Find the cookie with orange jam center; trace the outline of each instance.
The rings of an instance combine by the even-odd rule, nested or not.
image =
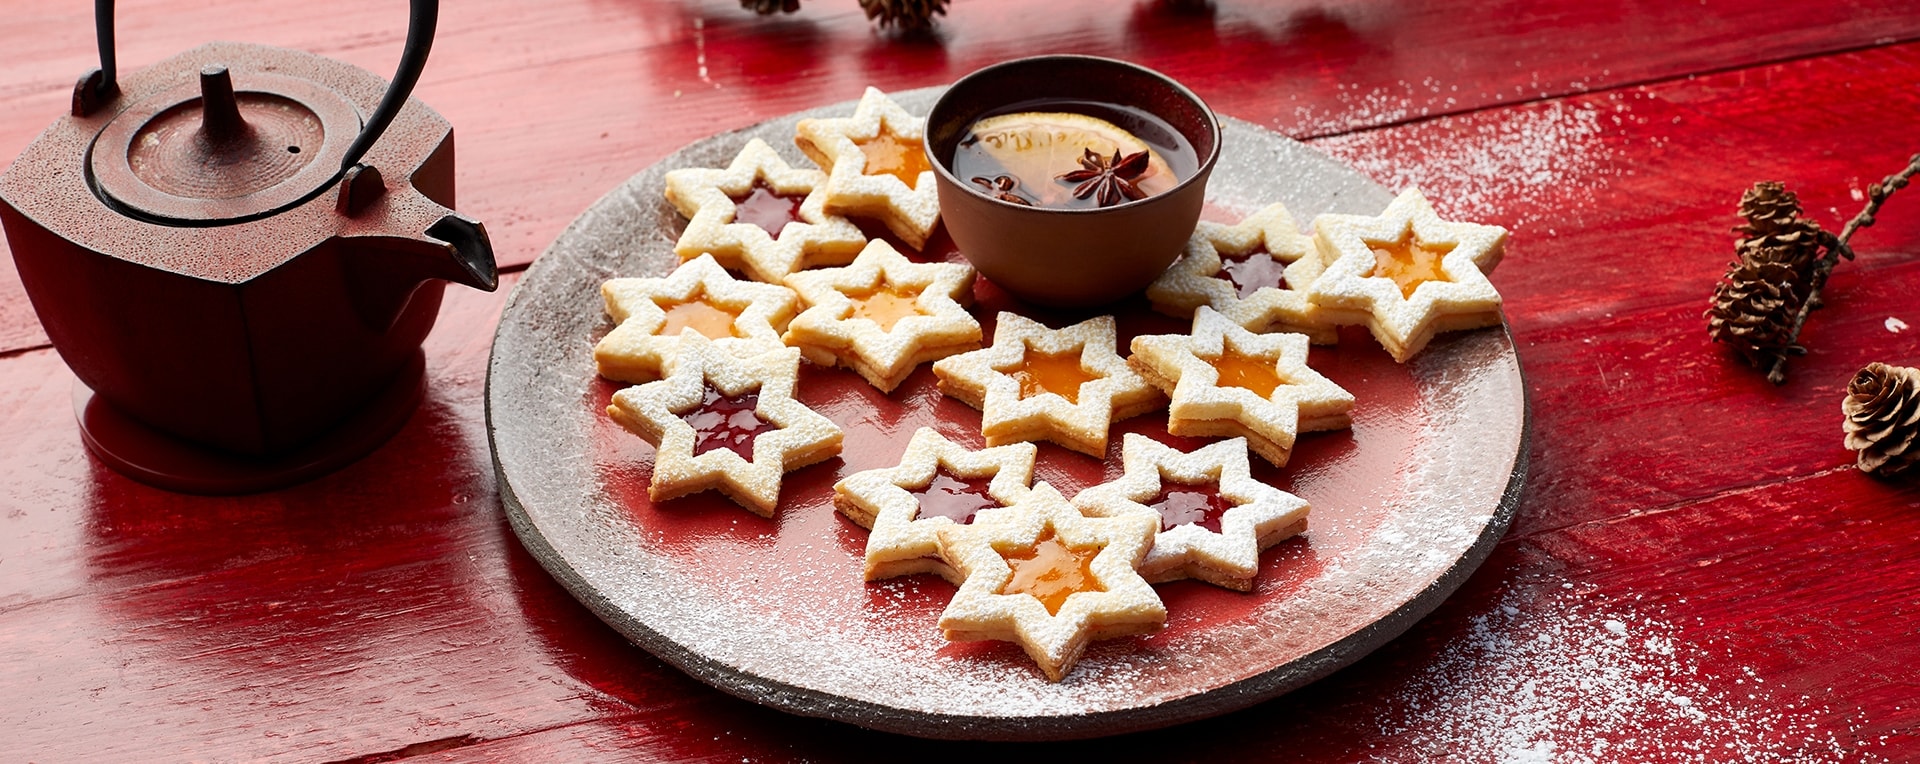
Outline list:
[[[1419,189],[1407,189],[1378,216],[1322,215],[1314,221],[1316,247],[1326,260],[1326,269],[1308,290],[1308,298],[1330,323],[1364,325],[1396,361],[1404,363],[1424,348],[1437,333],[1500,325],[1502,320],[1500,296],[1486,277],[1503,257],[1507,231],[1500,227],[1440,219]]]
[[[1134,338],[1129,363],[1149,382],[1170,396],[1168,431],[1174,435],[1246,437],[1249,448],[1277,466],[1285,466],[1298,433],[1347,427],[1354,396],[1307,366],[1308,340],[1304,335],[1287,333],[1253,334],[1206,306],[1196,312],[1192,331],[1186,335],[1144,335]]]
[[[781,335],[798,308],[798,295],[782,285],[736,280],[710,256],[704,255],[682,264],[666,277],[610,279],[601,288],[606,310],[616,325],[593,349],[600,375],[623,382],[644,383],[658,378],[677,353],[682,329],[692,329],[733,355],[753,355],[782,347]]]
[[[1136,568],[1150,546],[1156,525],[1152,518],[1136,517],[1083,517],[1051,486],[1041,481],[1023,500],[992,521],[939,529],[940,550],[964,579],[939,621],[944,636],[953,641],[996,640],[1017,642],[1052,681],[1060,681],[1073,667],[1092,640],[1151,633],[1163,627],[1167,609]]]
[[[972,302],[973,267],[955,263],[916,263],[908,260],[884,241],[875,240],[852,263],[844,267],[812,270],[790,275],[786,281],[806,307],[790,324],[782,340],[799,349],[816,364],[848,366],[882,392],[891,392],[921,364],[979,347],[982,334],[980,325],[964,307]]]
[[[806,118],[797,123],[795,142],[802,152],[827,171],[825,210],[832,214],[878,220],[910,247],[921,250],[939,220],[939,207],[933,174],[924,149],[924,118],[911,115],[880,91],[869,86],[849,118]]]
[[[1105,456],[1111,423],[1158,408],[1163,397],[1115,353],[1115,326],[1112,316],[1101,316],[1057,331],[1016,314],[1001,312],[992,347],[947,358],[933,364],[942,392],[982,410],[982,433],[989,445],[1045,439],[1095,457]]]

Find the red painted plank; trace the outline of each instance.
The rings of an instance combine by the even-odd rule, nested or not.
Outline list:
[[[1748,181],[1788,178],[1824,217],[1911,152],[1920,45],[1900,45],[1347,135],[1320,144],[1388,181],[1422,183],[1444,207],[1515,226],[1513,257],[1498,271],[1534,394],[1535,470],[1515,533],[1462,592],[1405,638],[1323,684],[1236,715],[1159,733],[1030,752],[1183,759],[1470,760],[1801,759],[1823,761],[1920,757],[1911,623],[1920,602],[1914,555],[1920,493],[1854,473],[1838,443],[1838,394],[1852,370],[1870,359],[1920,361],[1915,331],[1888,331],[1887,316],[1913,323],[1920,192],[1907,191],[1860,240],[1864,261],[1841,266],[1790,386],[1775,389],[1705,342],[1698,313],[1728,253],[1729,210]],[[308,486],[250,499],[179,498],[133,484],[91,462],[73,432],[65,370],[48,349],[0,356],[0,471],[0,730],[0,760],[334,758],[404,753],[450,760],[912,758],[1005,754],[1006,748],[925,744],[777,714],[708,690],[626,644],[563,593],[519,547],[500,519],[480,418],[487,343],[503,297],[453,290],[429,348],[434,393],[396,441],[363,462]],[[1283,118],[1293,105],[1226,82],[1265,82],[1182,41],[1120,30],[1139,8],[1098,20],[1009,13],[1032,4],[959,3],[944,47],[897,54],[848,10],[816,0],[802,18],[751,24],[728,2],[677,5],[551,4],[554,15],[517,26],[508,7],[450,23],[437,63],[465,72],[428,97],[462,125],[464,203],[521,257],[531,256],[587,201],[655,156],[706,132],[826,100],[869,76],[904,85],[933,81],[1051,34],[1085,50],[1122,50],[1208,84],[1207,96]],[[1752,8],[1715,5],[1691,31],[1669,23],[1649,35],[1696,35],[1696,45],[1632,56],[1642,66],[1693,66],[1736,45],[1720,18],[1760,21],[1762,54],[1787,40],[1858,33],[1853,21],[1788,30]],[[232,37],[285,28],[300,43],[384,69],[398,31],[344,33],[330,21],[308,26],[236,17]],[[0,61],[0,99],[59,99],[8,85],[10,72],[82,63],[46,22],[20,50],[68,52]],[[669,86],[695,77],[686,25],[700,17],[711,70],[727,86],[663,108]],[[153,57],[180,45],[160,40],[158,6],[134,3],[127,16]],[[1230,44],[1252,24],[1248,6],[1223,1],[1213,24]],[[1345,116],[1392,116],[1365,92],[1339,103]],[[1426,33],[1402,32],[1350,56],[1385,57]],[[622,83],[573,102],[553,81]],[[1323,50],[1340,72],[1339,40],[1268,37]],[[339,19],[395,15],[394,7],[353,7]],[[577,45],[535,45],[564,31],[581,32]],[[768,74],[789,53],[813,64]],[[1848,18],[1897,27],[1861,6]],[[1464,23],[1499,11],[1458,10]],[[1467,35],[1468,49],[1500,41]]]
[[[566,0],[532,5],[493,0],[446,8],[435,55],[417,94],[457,125],[464,211],[488,224],[504,264],[528,263],[586,204],[639,168],[693,139],[805,107],[856,97],[864,84],[900,89],[945,83],[983,64],[1037,52],[1089,53],[1135,59],[1190,83],[1219,110],[1301,136],[1330,134],[1548,96],[1919,37],[1920,17],[1898,0],[1856,0],[1846,5],[1735,3],[1649,7],[1625,1],[1532,3],[1522,14],[1480,2],[1421,4],[1216,2],[1209,14],[1177,14],[1154,2],[1138,2],[1117,11],[1108,0],[1078,0],[1038,7],[1022,0],[972,0],[953,9],[932,42],[872,33],[851,0],[817,0],[793,18],[759,19],[722,0],[663,0],[613,4]],[[119,4],[120,61],[131,69],[212,37],[304,48],[383,72],[392,70],[405,23],[399,6],[369,1],[329,5],[323,14],[289,0],[249,4],[245,14],[223,6],[148,0]],[[8,58],[0,63],[0,161],[8,161],[64,108],[74,77],[95,63],[88,6],[42,4],[8,10]],[[38,344],[38,333],[14,310],[1,315],[0,351]]]

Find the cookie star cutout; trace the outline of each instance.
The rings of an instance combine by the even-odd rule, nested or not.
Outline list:
[[[1237,325],[1209,307],[1198,308],[1190,335],[1142,335],[1132,340],[1130,364],[1170,398],[1168,431],[1174,435],[1246,437],[1250,449],[1277,466],[1285,466],[1299,432],[1349,427],[1354,396],[1307,366],[1308,339],[1299,333],[1255,334]]]
[[[785,286],[735,280],[713,257],[704,254],[679,266],[669,276],[657,278],[615,278],[603,283],[601,290],[608,314],[617,324],[593,349],[600,375],[617,381],[644,383],[660,378],[664,365],[677,354],[682,329],[690,328],[715,342],[719,348],[736,356],[748,356],[782,347],[781,334],[797,309],[798,297]]]
[[[1286,206],[1276,202],[1230,226],[1202,220],[1189,240],[1182,257],[1147,288],[1146,294],[1157,311],[1180,318],[1189,318],[1200,305],[1212,307],[1240,326],[1255,332],[1281,331],[1307,334],[1314,344],[1335,344],[1338,336],[1334,326],[1321,319],[1318,308],[1307,298],[1308,289],[1324,268],[1311,239],[1300,232]]]
[[[841,428],[793,398],[800,351],[785,347],[748,358],[735,358],[691,328],[681,333],[679,352],[666,378],[616,392],[607,411],[613,420],[658,448],[648,495],[656,502],[714,488],[753,513],[770,518],[776,509],[785,472],[833,457],[841,451]]]
[[[1096,458],[1105,457],[1110,424],[1160,407],[1161,394],[1115,353],[1116,332],[1113,316],[1100,316],[1057,331],[1014,313],[1001,312],[991,347],[946,358],[933,364],[941,391],[982,411],[982,433],[990,446],[1023,441],[1048,440]]]
[[[746,274],[750,279],[777,284],[788,274],[811,266],[843,264],[854,258],[866,240],[853,221],[827,212],[826,174],[815,169],[793,168],[764,140],[751,139],[725,169],[688,168],[669,171],[665,177],[666,197],[690,221],[674,247],[683,262],[709,252],[724,266]]]
[[[1004,521],[942,528],[939,535],[942,553],[965,578],[939,621],[944,636],[951,641],[1000,640],[1018,643],[1052,682],[1059,682],[1072,668],[1091,640],[1156,632],[1165,625],[1166,608],[1136,567],[1151,543],[1156,525],[1152,519],[1138,516],[1095,518],[1082,516],[1051,486],[1041,481]]]
[[[881,391],[890,393],[921,364],[979,347],[983,329],[964,306],[972,302],[973,268],[960,263],[912,263],[885,241],[874,240],[849,266],[794,273],[785,279],[806,307],[789,325],[783,341],[802,350],[808,359],[823,365],[847,365]]]
[[[939,208],[933,173],[924,150],[924,118],[911,115],[877,88],[867,87],[851,118],[802,119],[797,125],[795,142],[802,152],[827,171],[826,210],[831,213],[879,220],[906,244],[919,251],[938,222]]]
[[[1501,324],[1500,296],[1486,277],[1503,256],[1507,230],[1497,226],[1441,220],[1416,187],[1402,192],[1379,216],[1321,215],[1314,222],[1316,241],[1328,267],[1309,289],[1309,297],[1327,321],[1342,324],[1364,324],[1397,362],[1404,363],[1426,346],[1436,333]]]
[[[1037,449],[1032,443],[1017,443],[974,451],[955,444],[930,427],[916,430],[897,466],[858,472],[836,483],[834,505],[844,516],[871,530],[865,551],[865,579],[870,580],[932,572],[958,585],[962,577],[941,557],[938,546],[939,529],[989,521],[1028,498]]]
[[[1237,591],[1250,591],[1259,569],[1260,552],[1305,530],[1310,507],[1307,501],[1251,478],[1246,440],[1239,438],[1214,443],[1192,452],[1182,452],[1140,434],[1128,433],[1123,442],[1125,472],[1119,479],[1082,490],[1072,501],[1084,514],[1095,517],[1139,516],[1157,522],[1159,530],[1139,569],[1145,580],[1155,583],[1192,578]]]

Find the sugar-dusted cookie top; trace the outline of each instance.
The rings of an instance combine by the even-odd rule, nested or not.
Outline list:
[[[890,392],[920,364],[979,347],[982,328],[964,306],[972,302],[973,267],[960,263],[913,263],[884,241],[875,240],[848,266],[793,273],[785,282],[799,294],[806,309],[789,324],[784,341],[803,350],[811,361],[849,366],[880,390]]]
[[[1311,238],[1301,233],[1284,204],[1274,203],[1230,226],[1202,220],[1190,238],[1180,259],[1147,288],[1146,294],[1156,310],[1181,318],[1190,318],[1195,308],[1208,305],[1237,324],[1254,332],[1279,331],[1305,333],[1315,344],[1331,344],[1338,340],[1334,326],[1323,321],[1306,292],[1324,268]]]
[[[811,266],[845,264],[860,250],[866,238],[852,221],[827,211],[826,175],[819,170],[791,167],[771,146],[757,138],[747,142],[726,169],[690,168],[672,170],[665,175],[666,197],[689,221],[674,250],[685,261],[710,253],[724,266],[744,273],[754,280],[777,284],[788,274]]]
[[[828,212],[879,220],[911,248],[921,249],[938,221],[939,207],[931,166],[924,150],[924,118],[913,116],[877,89],[868,86],[851,117],[804,119],[797,124],[795,142],[802,151],[828,172],[826,206]]]
[[[714,488],[759,516],[770,517],[777,506],[784,472],[838,455],[843,435],[839,426],[793,398],[800,358],[796,349],[781,348],[748,358],[735,358],[691,328],[682,331],[679,350],[663,379],[615,392],[607,413],[615,421],[657,447],[649,493],[655,502]]]
[[[1500,324],[1500,297],[1486,277],[1502,258],[1507,231],[1502,227],[1441,220],[1417,188],[1408,188],[1378,216],[1320,215],[1314,222],[1316,242],[1327,261],[1326,269],[1309,289],[1309,298],[1328,320],[1343,324],[1364,324],[1396,361],[1403,363],[1424,348],[1435,333]]]
[[[940,551],[965,578],[939,620],[944,636],[953,641],[996,640],[1017,642],[1053,682],[1062,680],[1092,640],[1155,632],[1165,624],[1166,608],[1136,567],[1152,542],[1156,524],[1151,518],[1139,517],[1083,517],[1051,486],[1042,481],[1008,513],[993,521],[940,529]]]
[[[982,432],[989,445],[1044,439],[1099,458],[1105,456],[1110,423],[1158,408],[1162,396],[1115,353],[1116,332],[1113,316],[1101,316],[1058,330],[1018,315],[1002,311],[991,347],[943,359],[934,364],[941,391],[982,410]]]
[[[922,427],[913,434],[897,466],[863,471],[843,479],[835,487],[835,507],[855,522],[870,529],[865,552],[865,577],[870,580],[931,571],[958,585],[961,576],[938,554],[938,529],[988,521],[1024,500],[1029,492],[1037,449],[1032,443],[1016,443],[973,451],[951,442],[932,428]]]
[[[617,324],[595,347],[594,356],[601,376],[620,381],[642,383],[660,378],[665,361],[676,355],[682,329],[690,328],[715,342],[721,349],[741,357],[782,348],[781,334],[797,309],[798,297],[786,286],[736,280],[709,255],[703,255],[682,264],[665,278],[614,278],[603,283],[601,290],[608,314]]]
[[[1248,331],[1208,307],[1196,310],[1192,332],[1186,335],[1144,335],[1133,338],[1131,363],[1145,378],[1170,396],[1168,431],[1177,435],[1247,437],[1250,448],[1274,464],[1285,466],[1298,432],[1348,427],[1354,396],[1307,366],[1309,343],[1305,335],[1289,333],[1257,334]]]
[[[1157,522],[1159,530],[1149,552],[1138,568],[1150,583],[1194,578],[1239,591],[1249,591],[1259,568],[1259,552],[1306,529],[1308,502],[1251,477],[1246,441],[1238,437],[1185,453],[1143,435],[1128,433],[1123,442],[1125,473],[1114,481],[1087,488],[1075,496],[1072,503],[1086,515],[1098,517],[1141,516]]]

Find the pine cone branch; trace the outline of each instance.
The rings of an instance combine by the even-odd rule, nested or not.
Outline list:
[[[1904,169],[1869,187],[1867,205],[1835,235],[1802,216],[1803,209],[1796,195],[1777,182],[1759,182],[1743,193],[1738,210],[1745,223],[1732,229],[1741,235],[1735,245],[1736,258],[1718,283],[1706,314],[1711,340],[1732,346],[1750,364],[1768,369],[1767,378],[1775,384],[1784,384],[1787,358],[1805,353],[1797,340],[1811,310],[1821,307],[1821,291],[1840,259],[1854,259],[1849,239],[1860,229],[1872,225],[1877,213],[1891,195],[1920,173],[1920,154],[1914,155]]]
[[[794,13],[800,8],[800,0],[740,0],[741,7],[755,12],[762,15],[770,15],[776,13]]]
[[[1824,242],[1827,252],[1817,263],[1809,281],[1805,299],[1795,317],[1790,338],[1796,340],[1810,310],[1820,304],[1820,293],[1839,258],[1854,259],[1854,254],[1850,246],[1850,239],[1858,230],[1872,225],[1879,210],[1893,193],[1907,186],[1911,178],[1920,171],[1920,154],[1914,154],[1906,167],[1869,187],[1867,203],[1860,213],[1848,222],[1837,237],[1827,234],[1822,235],[1832,238]],[[1775,359],[1767,378],[1775,384],[1785,383],[1785,356]]]
[[[932,26],[934,15],[943,15],[950,0],[860,0],[860,4],[869,20],[877,20],[882,27],[896,26],[904,30],[925,30]]]
[[[1904,473],[1920,461],[1920,389],[1920,369],[1895,366],[1875,362],[1862,369],[1849,384],[1848,393],[1841,406],[1844,416],[1845,447],[1858,452],[1857,464],[1860,471],[1891,476]]]
[[[1787,356],[1805,353],[1797,343],[1796,320],[1815,298],[1810,286],[1833,236],[1811,221],[1800,218],[1802,209],[1798,198],[1778,182],[1762,182],[1744,192],[1738,210],[1747,223],[1732,230],[1744,235],[1735,244],[1736,257],[1717,286],[1706,315],[1711,340],[1729,345],[1755,368],[1779,367]]]

